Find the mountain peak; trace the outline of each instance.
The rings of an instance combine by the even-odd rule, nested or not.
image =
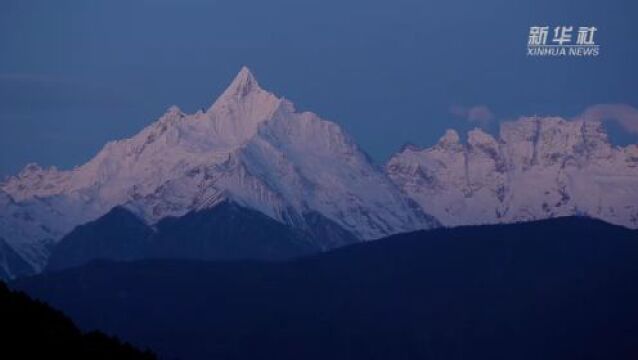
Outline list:
[[[182,114],[182,113],[181,109],[177,106],[176,105],[172,105],[166,110],[165,114]]]
[[[269,115],[279,103],[279,99],[273,94],[261,88],[251,71],[244,65],[231,83],[207,111],[209,113],[220,113],[218,112],[228,113],[228,108],[239,107],[244,108],[247,106],[252,108],[263,115]],[[253,117],[249,114],[248,117]]]
[[[248,67],[243,66],[239,72],[224,93],[226,95],[235,96],[241,98],[248,94],[252,91],[257,90],[261,90],[260,86],[252,73]]]
[[[447,129],[444,135],[439,139],[438,144],[439,145],[444,147],[458,145],[460,141],[460,139],[459,135],[457,131],[453,129]]]
[[[21,174],[26,174],[38,172],[42,171],[43,169],[40,165],[34,162],[31,162],[26,165],[21,172]]]
[[[409,142],[405,142],[401,147],[399,151],[399,153],[402,153],[406,151],[418,152],[422,150],[418,145]]]
[[[271,118],[282,102],[278,97],[260,87],[250,70],[244,66],[236,76],[229,86],[205,113],[212,120],[216,137],[229,144],[241,144],[256,133],[259,124]]]
[[[468,144],[475,146],[480,145],[492,145],[497,146],[497,140],[491,135],[483,130],[479,128],[475,128],[468,132]]]

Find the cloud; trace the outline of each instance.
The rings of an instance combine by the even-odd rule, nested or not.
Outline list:
[[[615,121],[628,132],[638,134],[638,109],[626,104],[598,104],[586,108],[584,112],[577,117],[577,118],[589,121],[604,121],[611,120]]]
[[[467,108],[459,105],[455,105],[450,108],[450,113],[456,117],[463,118],[470,122],[479,124],[484,126],[491,122],[495,117],[494,113],[485,105],[478,105]]]
[[[458,105],[454,105],[450,107],[449,112],[453,115],[460,118],[464,118],[467,116],[467,112],[466,108]]]

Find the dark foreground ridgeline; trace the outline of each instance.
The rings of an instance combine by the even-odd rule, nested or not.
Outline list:
[[[23,293],[10,291],[3,282],[0,282],[0,330],[1,358],[6,359],[121,359],[151,360],[157,358],[150,351],[143,352],[114,338],[95,331],[84,334],[76,327],[70,319],[60,312],[41,302],[33,300]]]
[[[136,345],[147,346],[164,356],[186,359],[512,359],[638,359],[638,232],[585,218],[562,218],[521,224],[465,227],[409,233],[286,262],[210,262],[191,260],[145,260],[133,262],[93,262],[85,266],[18,280],[11,285],[46,301],[70,315],[83,329],[102,329]]]
[[[239,206],[231,202],[226,201],[212,208],[189,213],[181,217],[165,218],[153,227],[147,225],[127,209],[120,207],[116,207],[99,219],[77,227],[54,247],[47,266],[48,270],[56,270],[83,265],[93,260],[102,259],[122,261],[156,258],[172,258],[206,260],[282,260],[320,252],[326,249],[321,246],[336,247],[356,242],[354,237],[334,223],[315,213],[307,214],[305,220],[311,228],[305,231],[285,225],[257,211]]]

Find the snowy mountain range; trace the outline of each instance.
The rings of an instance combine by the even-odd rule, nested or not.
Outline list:
[[[100,218],[116,207],[126,209],[152,228],[162,220],[208,209],[229,203],[258,212],[282,224],[313,234],[314,247],[325,250],[350,242],[353,237],[361,241],[374,239],[397,233],[448,225],[495,223],[540,219],[564,215],[585,214],[629,227],[638,228],[638,146],[615,148],[610,145],[601,124],[552,118],[527,118],[503,124],[499,140],[477,129],[469,133],[467,144],[462,144],[457,133],[450,129],[432,149],[408,147],[391,158],[384,170],[375,165],[338,125],[309,112],[297,112],[292,103],[261,88],[249,70],[244,67],[230,85],[208,110],[188,115],[175,106],[133,137],[108,143],[90,162],[70,170],[44,169],[34,164],[27,165],[22,172],[0,183],[0,249],[11,249],[0,253],[0,276],[12,277],[41,271],[46,265],[52,248],[77,226]]]
[[[469,131],[466,144],[461,144],[458,133],[449,129],[434,147],[424,149],[408,146],[389,160],[386,166],[387,175],[426,212],[433,215],[445,226],[518,222],[572,215],[584,215],[631,228],[638,228],[638,146],[612,147],[600,122],[571,120],[553,117],[545,118],[531,117],[502,123],[499,138],[494,137],[478,129]]]

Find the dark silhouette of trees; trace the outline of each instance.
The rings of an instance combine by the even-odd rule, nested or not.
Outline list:
[[[61,312],[40,301],[34,300],[22,292],[11,291],[4,283],[0,281],[0,358],[41,359],[51,358],[56,359],[156,359],[155,355],[149,351],[141,351],[127,343],[123,343],[117,339],[96,331],[83,334],[68,317]]]

